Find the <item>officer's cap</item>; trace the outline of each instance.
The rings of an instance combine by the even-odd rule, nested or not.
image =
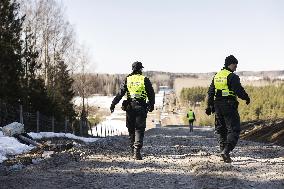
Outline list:
[[[238,60],[232,55],[231,55],[227,57],[226,56],[225,62],[224,66],[225,64],[225,67],[227,67],[231,64],[238,64]]]
[[[138,70],[142,68],[144,68],[141,62],[136,61],[136,63],[135,61],[132,65],[132,70]]]

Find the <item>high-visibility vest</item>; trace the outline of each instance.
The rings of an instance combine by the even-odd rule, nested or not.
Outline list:
[[[228,75],[231,73],[233,73],[228,70],[224,69],[221,70],[221,71],[217,73],[214,77],[215,94],[215,97],[218,90],[220,90],[222,91],[222,96],[235,96],[235,93],[229,89],[228,85],[227,80]]]
[[[188,120],[194,120],[194,115],[193,117],[194,113],[193,111],[188,111],[188,112],[187,116]]]
[[[128,97],[132,98],[133,99],[142,99],[146,101],[147,97],[147,93],[145,89],[145,84],[144,82],[145,76],[139,74],[135,74],[127,77],[127,81]]]

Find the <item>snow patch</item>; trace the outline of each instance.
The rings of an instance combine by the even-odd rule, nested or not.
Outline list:
[[[70,133],[60,133],[46,132],[42,132],[38,133],[30,132],[31,133],[27,133],[33,138],[36,139],[49,138],[60,137],[73,139],[80,140],[86,143],[94,142],[98,140],[98,138],[88,138],[76,136]]]

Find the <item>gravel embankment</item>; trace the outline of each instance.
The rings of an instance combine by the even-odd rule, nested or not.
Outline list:
[[[1,188],[94,188],[176,188],[183,189],[187,188],[206,189],[234,189],[250,188],[265,189],[269,188],[280,189],[284,189],[284,148],[282,147],[241,140],[232,155],[233,162],[230,164],[223,163],[218,155],[218,146],[212,129],[201,127],[195,128],[194,132],[190,133],[188,128],[182,127],[162,127],[148,130],[145,135],[145,141],[142,153],[145,158],[141,161],[133,160],[128,153],[128,142],[126,136],[118,137],[112,137],[100,140],[90,145],[78,144],[70,150],[55,154],[50,158],[40,162],[34,165],[30,165],[18,171],[12,171],[0,176]]]

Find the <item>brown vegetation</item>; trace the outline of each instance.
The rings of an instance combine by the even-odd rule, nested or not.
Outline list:
[[[243,122],[241,126],[242,127],[241,138],[243,139],[250,140],[258,142],[265,142],[272,143],[278,145],[284,146],[284,119],[278,119],[276,120],[261,120],[253,121]]]

